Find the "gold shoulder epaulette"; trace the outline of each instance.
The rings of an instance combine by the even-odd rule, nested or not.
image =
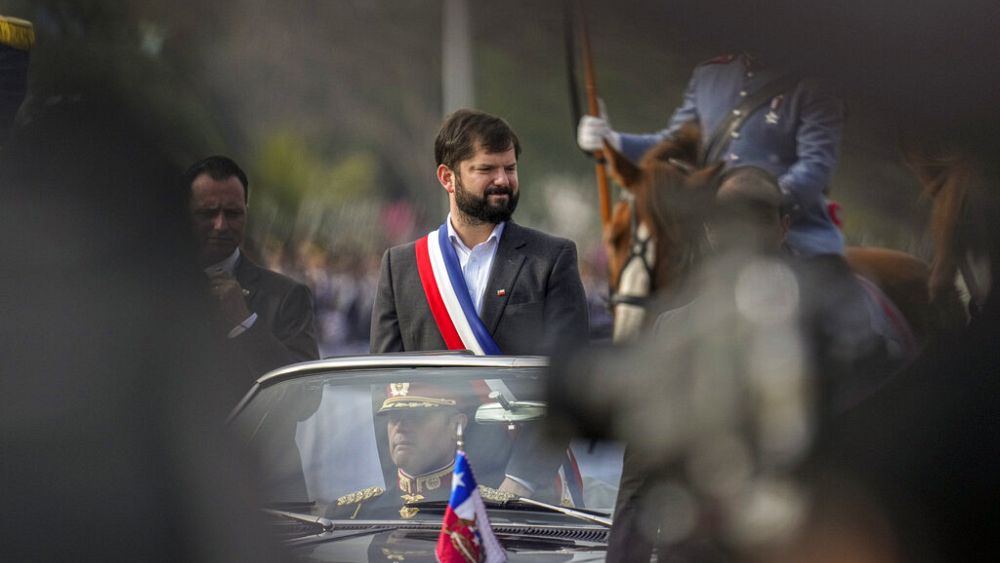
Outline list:
[[[516,495],[483,485],[479,485],[479,489],[480,495],[483,499],[495,502],[506,502],[515,499]]]
[[[0,16],[0,44],[5,45],[23,51],[30,51],[33,45],[35,37],[32,23],[22,19],[5,16]]]
[[[383,487],[373,486],[339,497],[337,500],[337,505],[341,506],[359,503],[381,495],[386,491]]]

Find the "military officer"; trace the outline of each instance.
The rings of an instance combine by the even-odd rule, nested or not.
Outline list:
[[[327,511],[327,517],[337,519],[395,518],[413,519],[420,509],[408,505],[420,501],[448,501],[451,491],[451,481],[455,460],[457,430],[460,425],[464,428],[468,422],[466,411],[475,396],[471,388],[438,386],[421,382],[410,383],[393,383],[388,386],[387,396],[376,414],[385,418],[388,437],[389,454],[397,469],[395,482],[387,490],[381,487],[369,487],[340,497]],[[510,500],[514,495],[480,485],[481,496],[488,500]]]
[[[828,212],[824,193],[836,165],[845,114],[844,104],[811,78],[790,82],[788,88],[766,100],[749,113],[740,127],[729,134],[727,146],[721,157],[727,167],[751,165],[763,168],[778,178],[789,209],[793,211],[787,244],[794,253],[807,257],[825,254],[843,254],[843,237]],[[743,101],[792,73],[777,67],[766,66],[753,56],[743,53],[725,55],[706,61],[696,67],[686,89],[681,106],[676,109],[665,129],[651,134],[631,134],[614,131],[604,117],[584,116],[578,126],[578,143],[583,150],[591,151],[602,148],[604,140],[636,163],[650,147],[677,133],[684,124],[695,121],[700,124],[703,142],[707,142],[719,124],[739,108]]]

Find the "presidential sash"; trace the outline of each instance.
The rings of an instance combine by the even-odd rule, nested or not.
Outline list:
[[[439,228],[416,242],[416,260],[419,276],[432,314],[448,350],[470,350],[477,355],[498,355],[502,353],[476,311],[463,275],[457,254],[449,239],[447,224],[442,224]]]
[[[478,355],[501,355],[501,351],[476,311],[465,280],[457,254],[449,238],[447,222],[416,242],[415,248],[418,273],[432,315],[448,350],[469,350]],[[555,487],[566,504],[583,507],[582,481],[577,463],[571,451],[567,448],[567,459],[559,469]],[[512,403],[516,398],[502,379],[473,381],[483,400],[494,399],[496,392]]]

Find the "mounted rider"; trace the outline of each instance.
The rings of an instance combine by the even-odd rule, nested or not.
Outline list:
[[[682,104],[673,113],[666,128],[655,133],[643,134],[620,133],[612,129],[606,117],[584,116],[578,125],[578,145],[589,152],[602,148],[604,141],[636,163],[649,148],[677,134],[683,125],[698,121],[702,131],[703,145],[710,161],[714,153],[727,167],[751,165],[763,168],[777,177],[793,217],[787,244],[795,254],[808,257],[824,254],[844,254],[844,239],[828,212],[824,194],[836,165],[845,117],[845,105],[817,81],[790,70],[765,65],[751,54],[741,53],[723,55],[704,62],[696,67],[685,91]]]

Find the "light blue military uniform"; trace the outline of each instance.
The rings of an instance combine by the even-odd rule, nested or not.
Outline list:
[[[751,114],[733,135],[724,157],[727,166],[752,165],[766,169],[776,176],[795,208],[787,241],[790,248],[798,255],[843,254],[844,238],[829,216],[823,191],[828,184],[836,163],[845,115],[844,105],[840,100],[825,91],[814,81],[806,79],[784,95],[777,96]],[[778,70],[761,67],[747,55],[726,55],[700,64],[695,70],[684,95],[683,103],[674,113],[667,128],[656,133],[643,135],[621,134],[622,153],[637,163],[648,149],[676,133],[683,124],[700,120],[703,137],[709,137],[720,122],[755,91],[764,87],[779,75]]]

